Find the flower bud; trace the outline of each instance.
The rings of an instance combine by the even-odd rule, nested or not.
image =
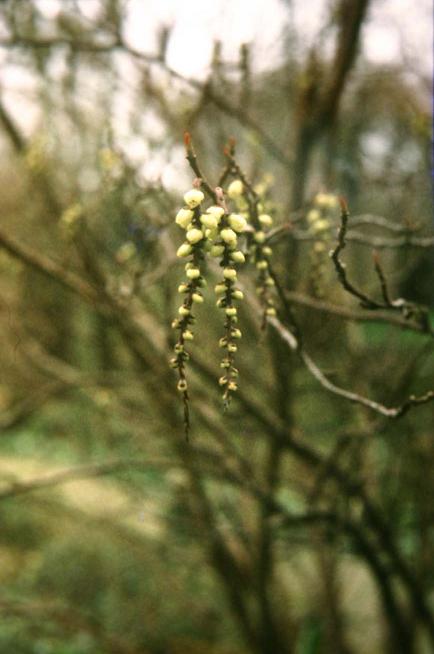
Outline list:
[[[237,235],[232,229],[226,228],[222,230],[221,229],[220,235],[223,241],[228,244],[231,245],[235,245],[237,241]]]
[[[207,214],[202,214],[200,217],[200,221],[203,226],[210,229],[216,229],[219,221],[215,215]]]
[[[183,283],[178,286],[178,292],[180,293],[184,293],[188,291],[189,289],[188,285],[184,283]]]
[[[264,246],[262,249],[263,254],[266,256],[271,256],[273,253],[272,248],[268,246]]]
[[[192,280],[200,277],[200,270],[197,268],[192,267],[194,268],[189,268],[186,272],[187,277]]]
[[[232,353],[238,352],[237,351],[237,345],[236,345],[233,343],[229,343],[227,347],[228,351]]]
[[[242,195],[244,188],[243,182],[240,180],[234,180],[229,186],[227,191],[228,195],[231,199],[236,199],[240,196]]]
[[[271,216],[267,214],[260,214],[258,218],[258,219],[261,224],[262,225],[266,227],[271,227],[273,223],[273,220]]]
[[[184,379],[180,379],[177,385],[177,387],[178,391],[183,392],[185,392],[187,389],[187,381]]]
[[[206,212],[210,214],[216,218],[219,223],[221,218],[224,214],[224,210],[222,207],[216,206],[212,206],[208,208]]]
[[[195,303],[203,303],[204,301],[204,300],[203,296],[198,293],[193,293],[192,296],[192,301]]]
[[[229,307],[225,309],[225,314],[230,317],[238,315],[237,314],[237,309],[234,307]]]
[[[190,310],[185,306],[183,305],[179,307],[178,312],[181,316],[186,316],[190,315]]]
[[[320,211],[317,210],[317,209],[313,209],[309,211],[306,218],[309,223],[312,224],[319,220],[321,216]]]
[[[194,337],[192,332],[189,330],[185,330],[182,334],[184,340],[189,340],[189,341],[193,340]]]
[[[192,211],[188,209],[183,209],[179,210],[176,216],[175,221],[181,228],[186,229],[187,227],[190,223],[193,217],[193,211]]]
[[[254,240],[258,243],[262,243],[264,242],[266,237],[264,232],[262,231],[258,231],[254,233]]]
[[[215,229],[205,229],[205,237],[211,241],[215,241],[218,236],[218,232],[217,228]]]
[[[223,273],[224,278],[227,279],[235,281],[237,277],[237,272],[235,269],[227,267],[228,268],[224,268]]]
[[[210,255],[213,257],[219,257],[223,255],[224,251],[224,246],[222,245],[215,245],[211,247],[210,251]]]
[[[242,291],[238,289],[237,289],[232,292],[232,296],[234,299],[241,300],[244,298],[244,295]]]
[[[199,242],[204,236],[204,235],[201,229],[194,228],[187,231],[186,236],[187,240],[192,244],[195,244]]]
[[[272,317],[276,316],[276,309],[273,307],[268,307],[265,312],[267,316]]]
[[[233,229],[234,230],[239,233],[243,232],[247,224],[247,223],[244,217],[238,214],[230,214],[228,218],[228,221],[230,225]]]
[[[188,243],[183,243],[178,249],[176,254],[177,256],[182,258],[187,256],[192,253],[192,248],[190,244]]]
[[[225,376],[221,376],[218,381],[219,385],[224,386],[228,381],[227,377]]]
[[[312,225],[312,230],[315,232],[320,232],[328,230],[330,227],[330,222],[326,219],[321,219],[317,221]]]
[[[231,391],[236,391],[238,387],[235,381],[231,380],[228,384],[228,390]]]
[[[184,200],[187,205],[190,209],[197,207],[204,199],[204,194],[200,190],[196,189],[192,189],[184,194]]]
[[[240,251],[235,251],[230,254],[230,258],[236,263],[244,263],[245,261],[245,255]]]
[[[217,284],[214,289],[215,293],[219,295],[226,293],[227,288],[226,285],[221,283],[222,284]]]
[[[242,334],[240,330],[236,328],[235,328],[231,330],[231,334],[232,338],[239,339],[242,337]]]
[[[268,268],[268,262],[265,260],[261,260],[256,263],[256,268],[259,270],[264,270]]]

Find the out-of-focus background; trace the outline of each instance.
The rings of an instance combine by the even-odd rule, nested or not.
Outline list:
[[[0,654],[318,654],[425,654],[434,651],[434,418],[429,398],[394,417],[410,396],[422,397],[434,387],[433,331],[434,277],[431,170],[431,2],[402,0],[209,0],[6,0],[0,3],[0,480]],[[236,159],[274,221],[273,266],[281,284],[275,304],[284,329],[299,327],[300,342],[331,383],[381,404],[369,408],[336,393],[314,377],[271,324],[264,332],[255,299],[245,301],[240,311],[241,340],[237,357],[241,390],[223,412],[218,385],[221,318],[211,294],[219,273],[211,266],[205,308],[199,306],[190,369],[191,441],[184,440],[182,406],[168,362],[175,339],[170,325],[179,305],[177,287],[185,272],[175,253],[183,238],[173,220],[195,176],[186,161],[182,134],[191,133],[199,165],[214,187],[225,164],[223,149],[230,137],[236,138]],[[350,280],[374,302],[364,306],[343,288],[327,252],[337,246],[338,195],[345,197],[352,213],[343,257]],[[330,199],[322,234],[309,219],[321,194]],[[239,275],[246,297],[254,290],[254,268]],[[372,251],[387,281],[383,294]]]

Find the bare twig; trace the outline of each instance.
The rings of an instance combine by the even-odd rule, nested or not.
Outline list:
[[[301,359],[306,367],[312,375],[321,385],[324,388],[332,393],[349,401],[366,407],[379,414],[389,418],[398,418],[406,414],[412,407],[430,402],[434,399],[434,391],[431,390],[421,396],[416,396],[412,395],[401,405],[397,407],[389,407],[351,391],[341,388],[330,381],[324,374],[310,356],[304,350],[300,349],[298,342],[294,335],[285,328],[277,318],[269,318],[269,321],[283,340],[288,344],[291,350],[298,352]]]
[[[346,246],[346,237],[349,214],[348,208],[345,200],[340,197],[341,215],[341,223],[338,232],[338,241],[336,247],[332,250],[331,255],[339,281],[344,289],[350,294],[356,297],[360,300],[360,304],[363,308],[375,310],[380,309],[387,309],[399,311],[405,319],[415,317],[420,323],[426,333],[433,333],[429,321],[428,311],[426,308],[401,298],[392,301],[390,298],[385,277],[377,254],[374,258],[375,269],[380,280],[383,298],[383,302],[379,302],[369,297],[364,293],[355,287],[349,280],[346,271],[346,266],[341,260],[339,255]]]

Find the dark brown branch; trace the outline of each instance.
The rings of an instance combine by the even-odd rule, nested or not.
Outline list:
[[[336,246],[331,253],[331,258],[334,264],[340,284],[347,292],[360,300],[360,304],[363,308],[375,310],[380,309],[388,309],[398,311],[402,314],[405,319],[415,317],[420,323],[426,333],[433,334],[429,320],[428,312],[426,308],[415,304],[401,298],[391,301],[389,295],[385,278],[377,255],[374,259],[375,269],[380,280],[383,297],[383,302],[379,302],[369,297],[364,293],[355,287],[349,280],[346,271],[346,266],[341,260],[339,255],[346,246],[346,236],[349,217],[349,211],[345,200],[340,198],[341,212],[341,223],[338,232],[338,241]]]

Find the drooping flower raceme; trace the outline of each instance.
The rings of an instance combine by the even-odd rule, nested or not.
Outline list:
[[[190,259],[185,266],[187,280],[178,286],[178,291],[183,297],[183,301],[178,310],[178,317],[173,320],[172,327],[178,331],[177,341],[174,348],[174,356],[171,360],[171,366],[178,371],[178,382],[177,387],[184,399],[185,423],[187,429],[188,423],[188,386],[185,371],[185,363],[189,358],[189,354],[185,348],[186,341],[192,341],[194,337],[191,327],[195,320],[192,310],[194,304],[199,304],[203,302],[203,298],[201,290],[205,283],[201,268],[203,264],[205,239],[200,220],[201,213],[200,205],[204,199],[203,193],[196,189],[192,189],[183,196],[187,206],[178,211],[175,221],[178,226],[185,230],[186,241],[180,245],[177,251],[177,257]]]
[[[238,247],[238,236],[244,232],[247,223],[244,217],[237,214],[223,215],[219,228],[219,233],[214,252],[221,258],[220,264],[223,269],[223,279],[215,287],[215,292],[217,296],[217,306],[224,311],[224,334],[218,344],[225,352],[220,364],[222,374],[219,379],[219,383],[222,388],[222,396],[226,406],[229,402],[232,394],[238,387],[238,370],[234,364],[235,356],[242,333],[237,326],[238,320],[238,310],[235,302],[244,298],[242,291],[236,287],[237,277],[237,267],[245,262],[245,255]]]
[[[213,205],[203,210],[204,195],[199,189],[193,189],[184,194],[185,206],[176,213],[175,222],[185,232],[185,240],[178,248],[177,257],[188,259],[185,265],[186,281],[179,284],[178,291],[184,299],[178,310],[178,315],[171,325],[178,333],[171,365],[178,373],[178,389],[183,396],[185,425],[188,431],[189,417],[189,399],[185,365],[189,358],[189,354],[186,349],[186,344],[194,339],[192,327],[195,321],[193,313],[194,305],[204,303],[202,288],[206,284],[203,274],[206,255],[220,259],[220,264],[223,269],[223,280],[215,287],[218,298],[217,305],[224,310],[224,334],[219,343],[226,351],[221,364],[223,371],[219,381],[223,391],[223,399],[227,405],[232,393],[237,390],[238,371],[234,365],[234,357],[241,334],[237,326],[238,317],[235,303],[243,298],[242,290],[236,288],[237,268],[245,262],[245,254],[237,248],[239,235],[243,233],[247,224],[245,217],[235,213],[227,214],[222,206]]]
[[[324,293],[324,279],[326,271],[327,257],[327,241],[331,236],[333,212],[338,206],[338,199],[335,195],[326,193],[318,193],[314,198],[312,208],[307,212],[306,219],[309,227],[309,231],[314,237],[313,247],[310,253],[310,259],[311,267],[309,277],[313,295],[319,298],[323,297]]]

